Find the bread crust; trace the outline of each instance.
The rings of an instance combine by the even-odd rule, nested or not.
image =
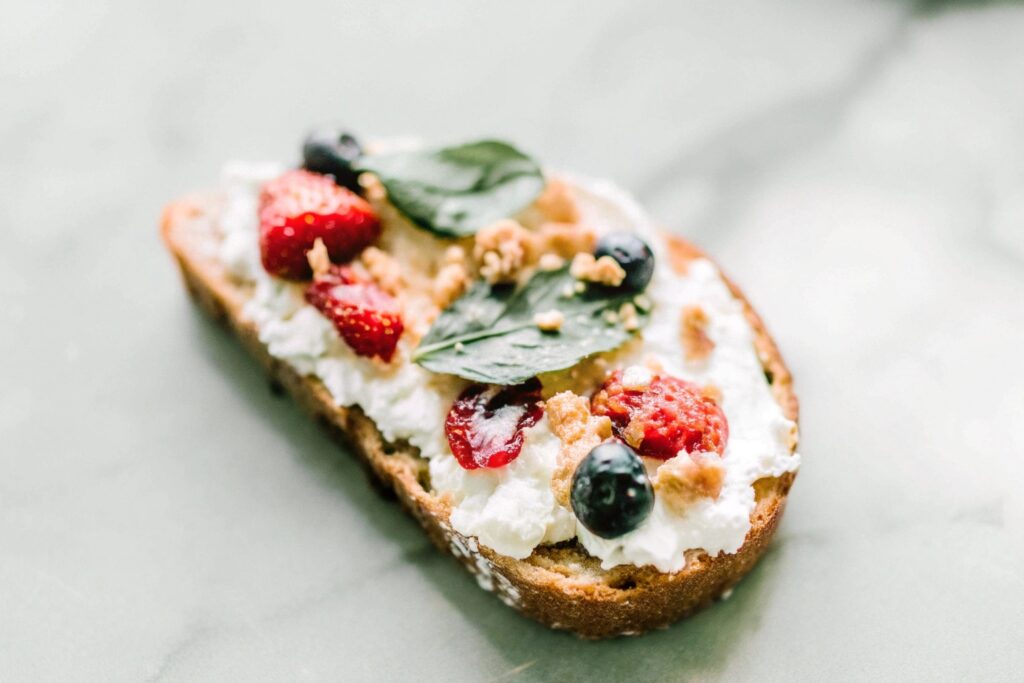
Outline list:
[[[233,280],[214,256],[218,241],[217,218],[224,199],[213,193],[188,196],[166,207],[161,228],[163,239],[179,266],[188,292],[205,313],[226,325],[273,378],[336,439],[350,447],[381,486],[393,492],[404,507],[418,520],[437,547],[452,554],[477,578],[479,584],[522,613],[555,629],[565,629],[589,639],[638,634],[665,626],[710,604],[738,581],[758,562],[779,523],[795,473],[755,481],[756,506],[751,516],[752,527],[738,553],[713,556],[699,550],[688,551],[685,568],[669,575],[652,567],[620,566],[607,571],[575,541],[539,547],[524,561],[503,556],[454,531],[449,522],[450,507],[446,499],[423,488],[428,476],[426,462],[413,447],[386,443],[372,421],[357,407],[337,407],[325,386],[317,378],[303,376],[285,362],[271,356],[260,341],[255,325],[243,317],[242,309],[252,289]],[[776,398],[786,416],[796,422],[799,405],[792,389],[792,378],[765,326],[736,285],[725,279],[735,296],[741,300],[756,337],[756,348]],[[705,254],[678,237],[670,237],[672,266],[684,271],[689,260]]]

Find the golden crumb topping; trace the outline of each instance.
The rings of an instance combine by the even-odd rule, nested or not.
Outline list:
[[[545,409],[552,431],[562,442],[558,463],[552,477],[551,488],[557,502],[568,507],[571,490],[572,477],[580,461],[597,445],[612,436],[611,420],[603,416],[599,417],[591,415],[589,399],[569,391],[563,391],[549,398],[545,404]]]
[[[564,258],[557,254],[552,252],[549,252],[542,254],[538,261],[538,266],[541,270],[550,271],[557,270],[563,266],[565,262]]]
[[[554,309],[545,311],[537,312],[532,319],[539,329],[546,332],[556,332],[561,329],[565,319],[564,315],[561,311]]]
[[[554,222],[545,222],[537,229],[537,239],[539,246],[539,251],[551,252],[565,258],[571,258],[581,252],[592,253],[596,246],[597,236],[593,229],[576,223]]]
[[[453,245],[446,248],[444,253],[443,258],[445,264],[464,264],[467,257],[465,249],[461,246],[457,245]]]
[[[559,180],[549,180],[542,193],[535,202],[536,207],[550,220],[567,223],[574,223],[579,220],[579,210],[571,188],[565,183]]]
[[[444,253],[443,262],[431,284],[431,296],[433,301],[439,309],[444,309],[457,299],[471,283],[471,277],[467,261],[467,256],[464,248],[458,245],[448,246]]]
[[[505,218],[479,231],[475,237],[474,257],[480,264],[480,273],[489,283],[510,282],[515,280],[520,270],[527,264],[534,249],[534,236],[516,221]]]
[[[710,400],[711,400],[717,404],[721,405],[723,396],[720,388],[713,384],[706,384],[701,390],[701,396]]]
[[[681,340],[686,360],[692,362],[700,362],[706,360],[714,348],[714,343],[707,334],[707,330],[710,320],[703,308],[698,305],[690,305],[683,308],[681,320]]]
[[[392,256],[386,252],[374,246],[370,246],[363,250],[360,256],[360,261],[370,276],[382,289],[390,294],[395,295],[402,291],[406,284],[400,263]]]
[[[610,256],[605,255],[595,259],[593,254],[581,252],[574,256],[570,269],[571,274],[577,279],[613,287],[619,286],[624,279],[626,274],[622,267]]]
[[[466,289],[471,279],[467,267],[461,263],[450,263],[441,267],[431,285],[431,297],[440,310],[446,308],[458,298]]]
[[[625,330],[630,331],[635,331],[639,329],[640,325],[640,320],[638,311],[635,305],[629,301],[621,305],[618,311],[618,317]]]
[[[331,263],[327,249],[322,239],[318,237],[314,242],[313,247],[307,251],[306,256],[314,276],[315,277],[326,273],[330,267]]]
[[[668,509],[678,514],[682,514],[694,503],[703,498],[717,499],[721,492],[725,474],[725,468],[721,460],[717,455],[709,453],[697,453],[691,455],[683,454],[665,462],[659,466],[652,482],[656,495],[661,499]]]

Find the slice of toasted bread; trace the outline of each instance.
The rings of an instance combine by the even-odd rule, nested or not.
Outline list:
[[[625,565],[606,570],[575,541],[538,547],[529,558],[518,560],[497,553],[454,531],[449,522],[449,504],[430,491],[426,462],[413,447],[386,443],[371,420],[358,408],[338,407],[323,384],[316,378],[301,375],[287,363],[271,356],[259,339],[256,327],[241,314],[251,289],[230,278],[217,259],[217,219],[223,199],[215,194],[189,196],[168,206],[162,220],[163,239],[179,265],[188,291],[205,313],[227,325],[276,382],[280,384],[337,439],[352,447],[378,481],[393,491],[406,509],[417,519],[437,546],[453,554],[477,579],[479,584],[519,611],[551,627],[568,630],[589,639],[639,633],[664,626],[707,605],[740,580],[752,568],[766,548],[779,523],[794,473],[755,482],[756,506],[751,516],[752,527],[739,552],[712,557],[700,550],[689,550],[685,569],[668,575],[648,566]],[[775,396],[786,416],[796,422],[798,410],[790,375],[764,325],[738,289],[730,282],[734,295],[744,302],[747,317],[756,334],[756,347]],[[684,269],[688,260],[704,254],[679,238],[672,238],[673,267]]]

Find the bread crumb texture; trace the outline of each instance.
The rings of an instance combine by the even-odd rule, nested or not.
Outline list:
[[[538,265],[541,270],[552,271],[560,269],[565,264],[565,259],[557,254],[552,252],[548,252],[541,255],[540,259],[538,261]]]
[[[589,399],[569,391],[563,391],[549,398],[545,404],[545,409],[552,431],[562,442],[558,462],[552,478],[551,488],[557,502],[568,508],[572,477],[578,464],[593,448],[612,435],[611,420],[604,416],[598,417],[591,414]]]
[[[618,317],[626,331],[635,331],[639,329],[640,325],[640,321],[638,312],[636,306],[630,302],[626,302],[620,306],[618,313]]]
[[[489,283],[514,282],[518,274],[528,263],[534,248],[533,235],[515,220],[506,219],[497,222],[479,231],[475,237],[474,258],[480,263],[480,273]]]
[[[370,276],[380,288],[390,294],[395,295],[403,291],[406,284],[401,265],[393,256],[374,246],[369,246],[361,253],[360,260]]]
[[[313,247],[307,251],[306,257],[314,276],[319,276],[324,274],[329,270],[331,263],[328,251],[322,239],[318,237],[314,242]]]
[[[571,264],[570,273],[579,280],[595,283],[612,287],[618,287],[624,279],[626,274],[620,265],[611,257],[606,255],[595,259],[593,254],[581,252],[575,255]]]
[[[535,202],[536,206],[545,217],[552,221],[567,223],[576,223],[579,219],[580,213],[571,188],[560,180],[554,179],[547,182],[543,191]]]
[[[712,401],[721,406],[723,395],[721,390],[717,385],[709,383],[701,388],[701,396]]]
[[[467,256],[465,250],[460,246],[454,245],[447,248],[444,254],[444,261],[431,284],[431,293],[433,301],[440,309],[444,309],[457,299],[466,289],[470,285],[471,277],[467,262]]]
[[[579,253],[591,253],[596,246],[597,238],[596,232],[589,227],[576,223],[548,222],[542,224],[537,231],[538,251],[543,252],[549,252],[567,259],[570,259]]]
[[[707,334],[707,330],[710,320],[703,308],[698,305],[689,305],[683,308],[681,319],[681,331],[680,336],[686,359],[691,362],[702,362],[709,357],[714,348],[714,343]]]
[[[681,515],[694,503],[703,498],[717,499],[720,494],[725,475],[725,469],[718,454],[702,453],[690,454],[683,453],[661,464],[658,468],[652,483],[656,494],[669,510]]]
[[[546,332],[556,332],[560,330],[565,320],[564,313],[555,309],[535,313],[533,320],[538,328]]]

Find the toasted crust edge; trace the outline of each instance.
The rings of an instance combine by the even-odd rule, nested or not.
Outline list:
[[[259,340],[257,328],[241,315],[249,290],[233,281],[211,252],[216,243],[216,218],[222,201],[217,194],[198,194],[173,202],[164,211],[161,227],[162,238],[178,264],[188,292],[205,314],[229,327],[272,378],[291,394],[303,409],[316,418],[336,440],[352,448],[380,486],[392,491],[440,549],[451,553],[476,577],[479,584],[525,615],[547,625],[593,639],[638,634],[666,626],[706,606],[739,581],[757,563],[778,526],[795,473],[755,482],[756,506],[751,516],[752,527],[738,553],[711,556],[701,551],[689,551],[685,569],[668,575],[650,567],[621,566],[602,571],[598,561],[573,542],[540,548],[522,561],[500,555],[453,530],[448,521],[450,509],[445,499],[425,490],[426,464],[411,447],[387,444],[372,421],[357,408],[338,407],[319,379],[302,376],[288,364],[271,356]],[[756,337],[756,348],[777,400],[789,419],[798,420],[798,403],[792,388],[792,377],[765,326],[738,287],[726,277],[727,284],[742,304]],[[671,237],[673,267],[684,271],[689,260],[705,254],[678,237]]]

